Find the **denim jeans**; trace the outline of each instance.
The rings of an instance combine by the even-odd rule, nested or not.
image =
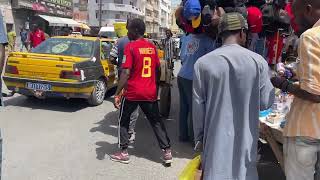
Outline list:
[[[285,170],[286,178],[288,180],[320,180],[320,139],[312,139],[304,137],[287,137],[284,141],[283,151],[284,151]]]
[[[193,81],[178,76],[178,84],[180,99],[180,103],[179,122],[179,136],[180,140],[186,141],[189,140],[193,140],[194,138],[193,130],[192,113],[192,95]]]

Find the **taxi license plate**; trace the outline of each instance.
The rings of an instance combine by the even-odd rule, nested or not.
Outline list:
[[[26,84],[26,88],[34,90],[43,91],[51,91],[52,87],[50,84],[46,84],[36,83],[27,82]]]

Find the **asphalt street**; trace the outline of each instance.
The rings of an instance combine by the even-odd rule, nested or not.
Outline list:
[[[101,106],[91,107],[83,100],[75,99],[71,100],[57,99],[39,100],[17,95],[5,99],[6,108],[0,109],[0,126],[3,138],[3,159],[2,180],[124,180],[128,179],[135,180],[175,180],[189,160],[194,156],[191,144],[178,142],[178,91],[175,83],[173,87],[173,98],[170,119],[165,121],[173,147],[174,162],[171,167],[164,167],[160,161],[161,152],[157,144],[151,128],[143,114],[140,114],[136,129],[137,133],[136,141],[130,149],[131,163],[127,165],[113,162],[109,159],[109,155],[117,150],[117,136],[118,112],[113,106],[111,97],[107,98]],[[259,164],[260,180],[284,180],[283,174],[270,149],[267,145],[263,145],[260,151],[263,155]]]

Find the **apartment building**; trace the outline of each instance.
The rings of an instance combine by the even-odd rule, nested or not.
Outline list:
[[[145,14],[145,0],[94,0],[89,0],[88,6],[89,16],[89,25],[92,26],[99,26],[100,13],[99,8],[100,1],[101,1],[102,6],[101,7],[101,14],[102,26],[112,26],[114,22],[125,22],[129,18],[133,18],[138,17],[143,18]]]
[[[146,32],[153,37],[157,37],[158,31],[159,33],[160,21],[160,4],[159,0],[146,0],[145,13],[145,14]]]
[[[161,37],[164,37],[165,31],[166,29],[170,28],[171,24],[172,24],[170,15],[171,11],[171,0],[159,0],[160,2],[160,27],[159,32]]]
[[[171,25],[170,23],[170,28],[174,35],[175,34],[179,34],[180,32],[181,31],[176,23],[176,19],[175,14],[176,11],[178,6],[174,7],[173,7],[171,11],[170,16],[171,18],[170,19]]]
[[[164,35],[165,29],[170,28],[171,23],[170,19],[171,5],[171,0],[147,0],[145,9],[146,9],[145,13],[146,31],[150,35],[155,38],[160,37],[164,37]]]
[[[1,14],[3,17],[4,25],[14,25],[14,20],[13,16],[12,9],[11,5],[8,0],[0,0],[0,8]]]

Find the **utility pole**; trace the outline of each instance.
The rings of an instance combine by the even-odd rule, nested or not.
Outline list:
[[[99,0],[99,27],[101,30],[102,24],[102,0]]]

